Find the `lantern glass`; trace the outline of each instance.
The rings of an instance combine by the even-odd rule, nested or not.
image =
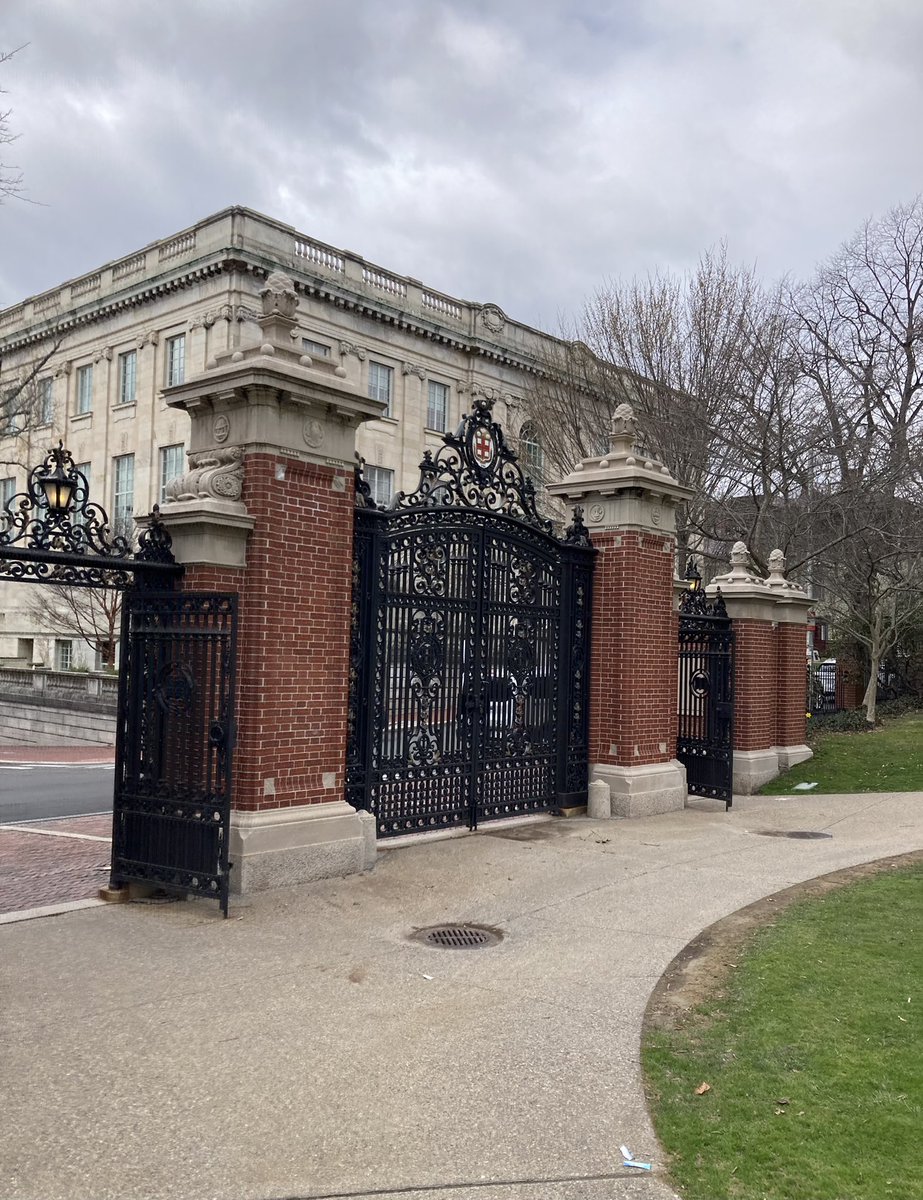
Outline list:
[[[43,477],[41,482],[50,510],[56,514],[64,514],[70,506],[74,491],[74,483],[64,473],[59,465],[53,474]]]

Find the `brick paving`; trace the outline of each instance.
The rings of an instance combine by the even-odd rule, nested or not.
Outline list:
[[[0,743],[0,763],[15,763],[83,764],[109,763],[114,761],[114,747],[97,745],[65,746],[13,745]]]
[[[0,826],[0,915],[67,901],[96,898],[98,889],[108,881],[110,850],[111,817],[95,815],[33,822],[23,826],[10,825]],[[62,834],[82,836],[58,836]]]

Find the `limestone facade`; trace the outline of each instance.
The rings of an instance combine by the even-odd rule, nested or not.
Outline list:
[[[216,355],[254,344],[259,337],[260,291],[273,271],[281,270],[293,280],[298,299],[298,325],[290,334],[299,353],[335,366],[337,375],[373,399],[387,401],[387,414],[362,426],[357,439],[376,498],[416,486],[418,465],[425,449],[437,450],[441,433],[457,425],[473,394],[485,393],[496,400],[495,412],[514,445],[521,430],[520,402],[530,379],[541,371],[550,336],[508,318],[496,305],[461,301],[248,209],[233,206],[185,230],[0,311],[0,391],[51,352],[32,390],[47,419],[0,443],[0,504],[25,485],[25,466],[35,464],[61,438],[89,475],[91,494],[113,517],[144,514],[163,498],[169,479],[185,474],[188,464],[190,418],[165,402],[162,389],[201,374]],[[0,663],[60,665],[61,649],[29,614],[37,589],[25,584],[0,584]],[[68,666],[94,665],[86,644],[73,639]],[[308,450],[316,430],[307,422],[303,435]]]

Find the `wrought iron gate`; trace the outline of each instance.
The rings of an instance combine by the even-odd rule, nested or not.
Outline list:
[[[126,592],[123,608],[122,670],[120,680],[113,824],[112,883],[147,882],[169,889],[218,899],[225,917],[228,909],[228,845],[234,736],[234,700],[237,598],[235,594],[137,591]]]
[[[433,458],[427,451],[417,492],[398,495],[391,510],[377,509],[360,474],[358,478],[346,798],[376,815],[379,837],[451,827],[585,803],[587,784],[589,618],[594,554],[578,508],[563,539],[557,539],[535,509],[534,492],[490,414],[491,404],[483,399]]]
[[[219,899],[226,917],[228,897],[228,833],[231,787],[237,596],[169,591],[184,569],[174,561],[170,537],[155,505],[135,550],[129,537],[112,534],[108,514],[90,499],[88,478],[78,470],[71,454],[59,442],[29,474],[25,491],[12,497],[0,511],[0,579],[79,588],[115,588],[122,594],[122,630],[115,777],[111,883],[116,886],[136,880]]]
[[[719,588],[714,601],[709,601],[701,587],[701,577],[691,560],[686,575],[690,585],[680,601],[679,634],[678,715],[677,759],[686,767],[688,793],[723,800],[728,810],[732,803],[733,767],[733,708],[734,632]]]

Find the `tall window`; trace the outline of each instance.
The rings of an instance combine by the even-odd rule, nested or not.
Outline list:
[[[449,389],[447,385],[431,380],[428,384],[428,395],[426,427],[445,433],[446,428],[448,409],[448,399]]]
[[[366,465],[363,470],[364,476],[370,487],[372,498],[379,507],[389,507],[394,491],[394,474],[393,470],[381,467]]]
[[[77,402],[76,411],[78,415],[92,412],[93,374],[93,368],[92,363],[78,368],[76,375]]]
[[[184,382],[185,374],[185,335],[181,334],[167,339],[166,344],[166,386],[174,386]]]
[[[12,498],[15,493],[15,477],[0,478],[0,509],[5,508]]]
[[[393,387],[393,369],[386,365],[371,360],[369,364],[368,389],[369,397],[383,402],[388,406],[382,416],[390,416]]]
[[[137,352],[134,350],[119,355],[118,362],[118,404],[124,404],[135,403],[136,397]]]
[[[531,425],[524,425],[520,433],[519,444],[524,474],[537,483],[544,483],[544,452]]]
[[[163,503],[166,496],[166,486],[172,480],[183,474],[183,444],[177,444],[160,448],[160,485],[159,502]]]
[[[132,532],[132,522],[134,494],[134,454],[128,454],[113,458],[113,482],[112,519],[114,530],[118,535],[130,537]]]
[[[73,661],[73,644],[71,640],[61,639],[55,639],[55,668],[60,671],[67,671],[71,669]]]
[[[39,424],[43,425],[53,423],[53,381],[51,377],[46,377],[38,381],[38,387],[36,413]]]

